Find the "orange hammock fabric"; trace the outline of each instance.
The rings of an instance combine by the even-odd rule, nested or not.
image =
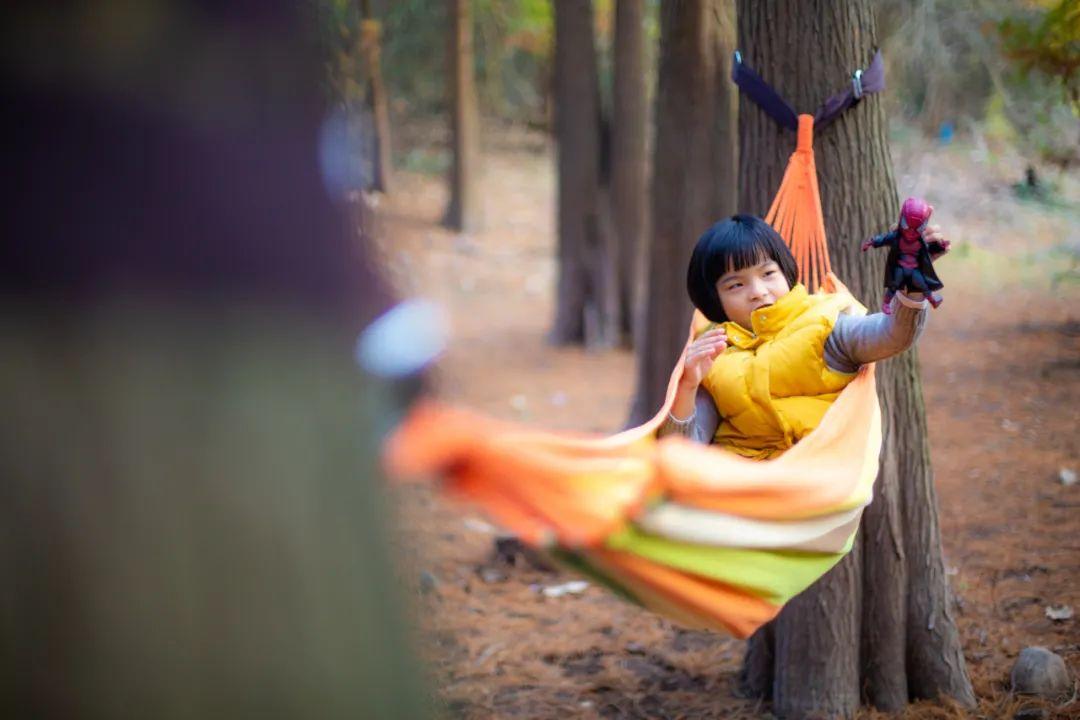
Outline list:
[[[798,117],[797,146],[791,157],[779,190],[765,218],[786,241],[800,270],[800,280],[811,293],[822,286],[831,271],[812,144],[813,134],[813,116],[802,115]]]
[[[777,614],[785,602],[820,577],[850,550],[862,510],[871,500],[881,444],[881,424],[872,365],[864,367],[831,406],[816,429],[779,458],[755,462],[716,447],[699,445],[680,437],[656,438],[656,431],[671,409],[682,368],[681,359],[671,374],[664,404],[652,419],[641,426],[607,437],[537,431],[429,401],[418,404],[384,446],[388,471],[396,477],[440,476],[445,491],[480,506],[491,518],[532,545],[542,548],[635,601],[684,625],[722,630],[744,638]],[[825,292],[848,292],[830,271],[812,150],[812,117],[800,116],[798,145],[767,218],[791,246],[807,286]],[[686,341],[690,343],[708,321],[696,312]]]

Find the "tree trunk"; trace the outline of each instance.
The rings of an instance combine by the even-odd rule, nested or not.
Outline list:
[[[448,72],[451,115],[451,138],[453,158],[450,177],[450,199],[443,223],[448,227],[459,232],[474,232],[481,226],[481,202],[479,182],[480,162],[479,147],[479,118],[474,79],[472,16],[469,0],[450,0],[448,9],[450,18],[448,56]]]
[[[633,337],[634,316],[638,296],[637,287],[638,274],[637,263],[640,258],[647,227],[647,176],[646,133],[647,119],[644,16],[644,0],[617,0],[616,9],[614,51],[612,133],[612,171],[611,190],[613,222],[618,251],[619,289],[618,305],[620,334],[625,341]]]
[[[660,57],[652,190],[652,220],[647,253],[647,287],[641,337],[636,341],[637,363],[637,388],[629,420],[634,425],[650,417],[661,405],[669,376],[683,345],[692,311],[685,285],[685,273],[695,240],[713,223],[713,171],[714,93],[715,89],[712,0],[673,0],[661,4]]]
[[[558,0],[555,4],[556,44],[555,58],[556,132],[558,147],[558,194],[559,272],[556,315],[550,339],[557,344],[585,343],[589,347],[611,346],[615,341],[618,327],[615,303],[617,275],[616,259],[612,254],[610,233],[605,233],[600,214],[599,159],[599,88],[591,3],[578,0]]]
[[[736,48],[736,27],[735,0],[713,0],[713,17],[707,21],[714,34],[715,68],[716,85],[715,92],[714,143],[713,218],[718,220],[736,213],[737,204],[738,148],[738,89],[730,79],[734,52]]]
[[[867,701],[884,710],[894,711],[913,699],[948,695],[969,706],[974,700],[954,622],[943,567],[916,354],[910,351],[878,366],[879,393],[884,413],[884,446],[875,499],[865,514],[856,552],[784,610],[774,626],[775,647],[768,649],[770,632],[760,632],[751,639],[744,687],[760,692],[771,687],[776,715],[791,718],[854,714],[862,687]],[[855,69],[868,65],[876,46],[873,13],[868,0],[841,3],[818,0],[794,3],[771,0],[740,0],[738,7],[738,42],[749,64],[800,112],[813,112],[826,97],[842,89]],[[871,95],[815,136],[815,152],[832,267],[853,293],[873,311],[882,297],[880,259],[858,252],[859,240],[895,224],[898,207],[881,96]],[[775,193],[795,143],[794,134],[778,126],[749,100],[739,103],[740,154],[739,210],[764,215]],[[776,658],[768,679],[759,659],[770,654]]]
[[[389,194],[393,184],[393,174],[390,127],[387,95],[382,81],[381,66],[381,22],[370,18],[370,9],[367,2],[361,2],[361,41],[365,67],[367,70],[368,102],[373,112],[376,150],[373,189]]]

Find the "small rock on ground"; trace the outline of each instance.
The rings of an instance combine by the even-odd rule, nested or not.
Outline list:
[[[1034,695],[1054,699],[1061,697],[1072,690],[1072,680],[1064,661],[1061,657],[1043,647],[1028,647],[1021,652],[1011,672],[1011,681],[1013,692]]]
[[[439,581],[433,573],[425,570],[420,573],[419,580],[419,590],[424,595],[439,595]]]

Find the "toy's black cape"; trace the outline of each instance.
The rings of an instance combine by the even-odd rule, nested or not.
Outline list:
[[[895,230],[875,237],[873,243],[874,247],[889,246],[889,251],[884,272],[885,286],[889,289],[894,291],[900,289],[892,286],[893,271],[898,266],[900,255],[899,241],[901,236],[899,230]],[[925,278],[930,291],[937,291],[945,286],[936,274],[931,259],[931,251],[939,252],[943,249],[938,242],[927,243],[920,236],[920,248],[917,254],[918,268]]]

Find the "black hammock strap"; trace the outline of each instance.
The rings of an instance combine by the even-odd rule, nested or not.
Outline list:
[[[879,92],[885,88],[884,66],[880,51],[877,51],[869,66],[864,70],[857,70],[853,73],[850,87],[828,98],[814,113],[814,128],[819,130],[828,125],[846,109],[858,103],[865,94]],[[732,79],[745,94],[753,100],[778,124],[793,131],[798,129],[797,113],[774,89],[743,61],[741,53],[736,50],[732,70]]]

